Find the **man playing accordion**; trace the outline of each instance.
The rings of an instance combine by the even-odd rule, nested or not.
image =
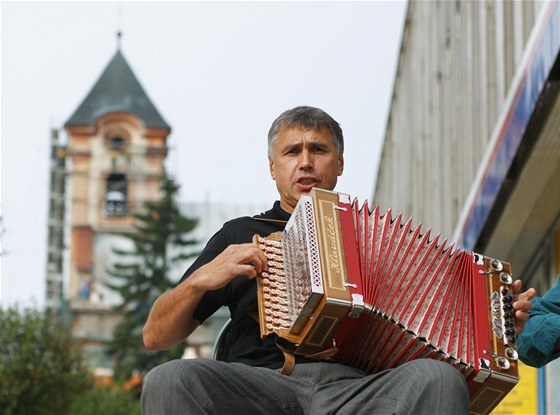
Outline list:
[[[469,397],[465,380],[461,373],[449,364],[430,359],[418,359],[371,376],[355,368],[330,361],[312,360],[300,356],[290,376],[279,373],[285,360],[272,335],[261,340],[259,325],[253,316],[258,309],[255,277],[267,268],[267,259],[259,248],[251,242],[254,234],[265,236],[282,229],[302,195],[307,194],[315,187],[333,191],[344,166],[342,129],[332,117],[320,109],[309,107],[298,107],[282,113],[273,123],[268,134],[268,153],[270,173],[279,193],[279,199],[270,210],[254,217],[242,217],[227,222],[210,240],[205,248],[174,289],[165,293],[155,302],[143,331],[144,345],[151,350],[165,349],[185,339],[207,318],[222,306],[228,306],[231,313],[231,330],[232,342],[228,362],[202,359],[172,361],[155,368],[145,376],[141,406],[144,414],[331,414],[464,414],[469,412]],[[516,295],[513,305],[519,332],[527,320],[534,289]],[[516,293],[521,289],[519,280],[514,286]]]

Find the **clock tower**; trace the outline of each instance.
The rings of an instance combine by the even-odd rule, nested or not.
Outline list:
[[[115,292],[107,288],[110,277],[107,271],[114,258],[112,251],[116,248],[127,248],[128,240],[121,236],[134,231],[132,215],[147,202],[160,199],[160,187],[164,173],[164,161],[167,154],[167,138],[170,132],[170,127],[158,111],[137,79],[122,53],[119,47],[91,90],[65,124],[68,140],[67,146],[68,178],[70,240],[69,245],[69,275],[68,298],[73,316],[73,335],[84,340],[92,356],[99,356],[93,366],[110,367],[107,356],[103,357],[101,351],[104,343],[111,339],[112,331],[120,317],[113,310],[120,300]]]

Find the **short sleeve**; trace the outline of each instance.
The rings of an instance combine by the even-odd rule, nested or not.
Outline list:
[[[215,234],[209,241],[199,256],[183,275],[180,281],[181,282],[188,278],[191,274],[204,265],[212,261],[218,255],[225,250],[229,243],[223,229]],[[201,323],[203,322],[220,308],[228,302],[228,286],[220,289],[208,292],[204,295],[201,301],[193,313],[194,318]]]

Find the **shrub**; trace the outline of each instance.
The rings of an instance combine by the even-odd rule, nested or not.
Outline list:
[[[67,413],[73,398],[83,393],[93,386],[93,378],[89,371],[80,346],[72,342],[70,333],[58,324],[56,317],[51,313],[29,308],[21,310],[17,307],[0,308],[0,413],[4,415],[55,415]]]
[[[118,385],[97,385],[86,393],[76,397],[73,401],[70,414],[74,415],[139,415],[141,414],[138,396],[134,391],[129,391]]]

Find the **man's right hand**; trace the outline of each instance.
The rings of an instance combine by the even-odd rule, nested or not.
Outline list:
[[[253,243],[231,245],[210,262],[196,270],[187,278],[173,289],[162,294],[154,303],[147,321],[143,329],[143,339],[145,347],[150,350],[161,350],[169,348],[188,337],[200,324],[192,315],[206,292],[224,287],[235,278],[242,275],[246,275],[250,278],[254,278],[261,272],[267,270],[267,259],[263,252]]]
[[[210,262],[201,267],[188,278],[196,278],[196,286],[204,292],[221,288],[240,275],[246,275],[250,278],[255,278],[261,271],[267,271],[267,259],[264,253],[254,243],[248,243],[244,244],[237,244],[228,246],[225,250]]]

